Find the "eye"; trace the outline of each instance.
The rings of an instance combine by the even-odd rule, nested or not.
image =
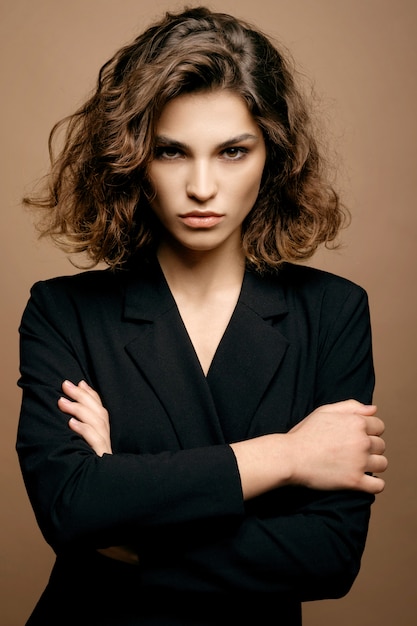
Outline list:
[[[243,147],[235,146],[231,146],[233,147],[226,148],[222,153],[222,154],[226,160],[236,161],[242,159],[248,153],[248,149]]]
[[[154,158],[161,160],[174,160],[183,156],[183,153],[177,147],[173,146],[156,146],[154,153]]]

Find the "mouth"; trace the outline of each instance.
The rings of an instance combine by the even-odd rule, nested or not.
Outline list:
[[[223,219],[224,215],[213,212],[191,211],[193,212],[186,213],[179,216],[182,222],[189,227],[194,228],[209,228],[214,226],[220,223]]]

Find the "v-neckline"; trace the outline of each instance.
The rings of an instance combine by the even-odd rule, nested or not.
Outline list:
[[[243,279],[237,297],[230,309],[230,314],[225,317],[222,327],[218,334],[215,344],[210,350],[211,356],[209,359],[204,359],[199,352],[197,339],[191,331],[190,325],[188,325],[168,284],[167,285],[174,303],[186,335],[195,355],[197,361],[205,378],[207,379],[211,370],[217,354],[222,343],[231,324],[240,300],[242,292],[244,279]]]

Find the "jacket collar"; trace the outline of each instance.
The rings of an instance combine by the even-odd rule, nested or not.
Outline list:
[[[140,270],[129,273],[126,289],[124,312],[126,319],[133,319],[153,322],[172,308],[176,308],[176,304],[158,262],[142,266]],[[255,313],[264,319],[285,315],[288,311],[286,300],[282,289],[278,288],[277,278],[273,276],[262,276],[246,270],[238,303],[245,305]]]
[[[288,343],[273,321],[287,314],[287,307],[284,294],[276,278],[261,277],[246,271],[239,300],[228,327],[220,343],[206,379],[203,373],[173,297],[158,264],[130,275],[126,286],[124,315],[126,319],[138,321],[136,338],[126,346],[126,350],[148,381],[165,410],[177,435],[179,445],[184,448],[226,442],[243,438],[248,432],[260,401],[284,357]]]

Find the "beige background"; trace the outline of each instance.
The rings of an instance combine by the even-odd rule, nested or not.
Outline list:
[[[345,237],[345,247],[337,253],[319,253],[312,263],[348,277],[363,285],[369,293],[372,311],[377,382],[375,399],[387,427],[386,436],[390,461],[385,492],[379,496],[373,510],[369,538],[360,574],[350,594],[344,599],[305,605],[305,626],[411,626],[417,622],[416,566],[417,550],[416,446],[417,432],[414,398],[416,390],[416,252],[416,134],[416,30],[417,6],[414,0],[215,0],[209,6],[250,19],[290,48],[300,68],[313,79],[322,98],[322,108],[332,143],[341,157],[339,182],[353,214],[353,222]],[[77,106],[94,84],[99,67],[119,47],[166,9],[181,8],[182,4],[157,0],[0,0],[1,81],[1,220],[2,248],[1,289],[2,297],[1,370],[0,625],[22,626],[47,579],[53,556],[38,530],[22,484],[14,448],[20,396],[16,383],[18,372],[18,324],[31,285],[35,280],[75,271],[62,254],[47,243],[37,243],[29,215],[20,207],[19,198],[43,172],[47,162],[46,138],[52,124]],[[76,593],[77,580],[67,595]]]

